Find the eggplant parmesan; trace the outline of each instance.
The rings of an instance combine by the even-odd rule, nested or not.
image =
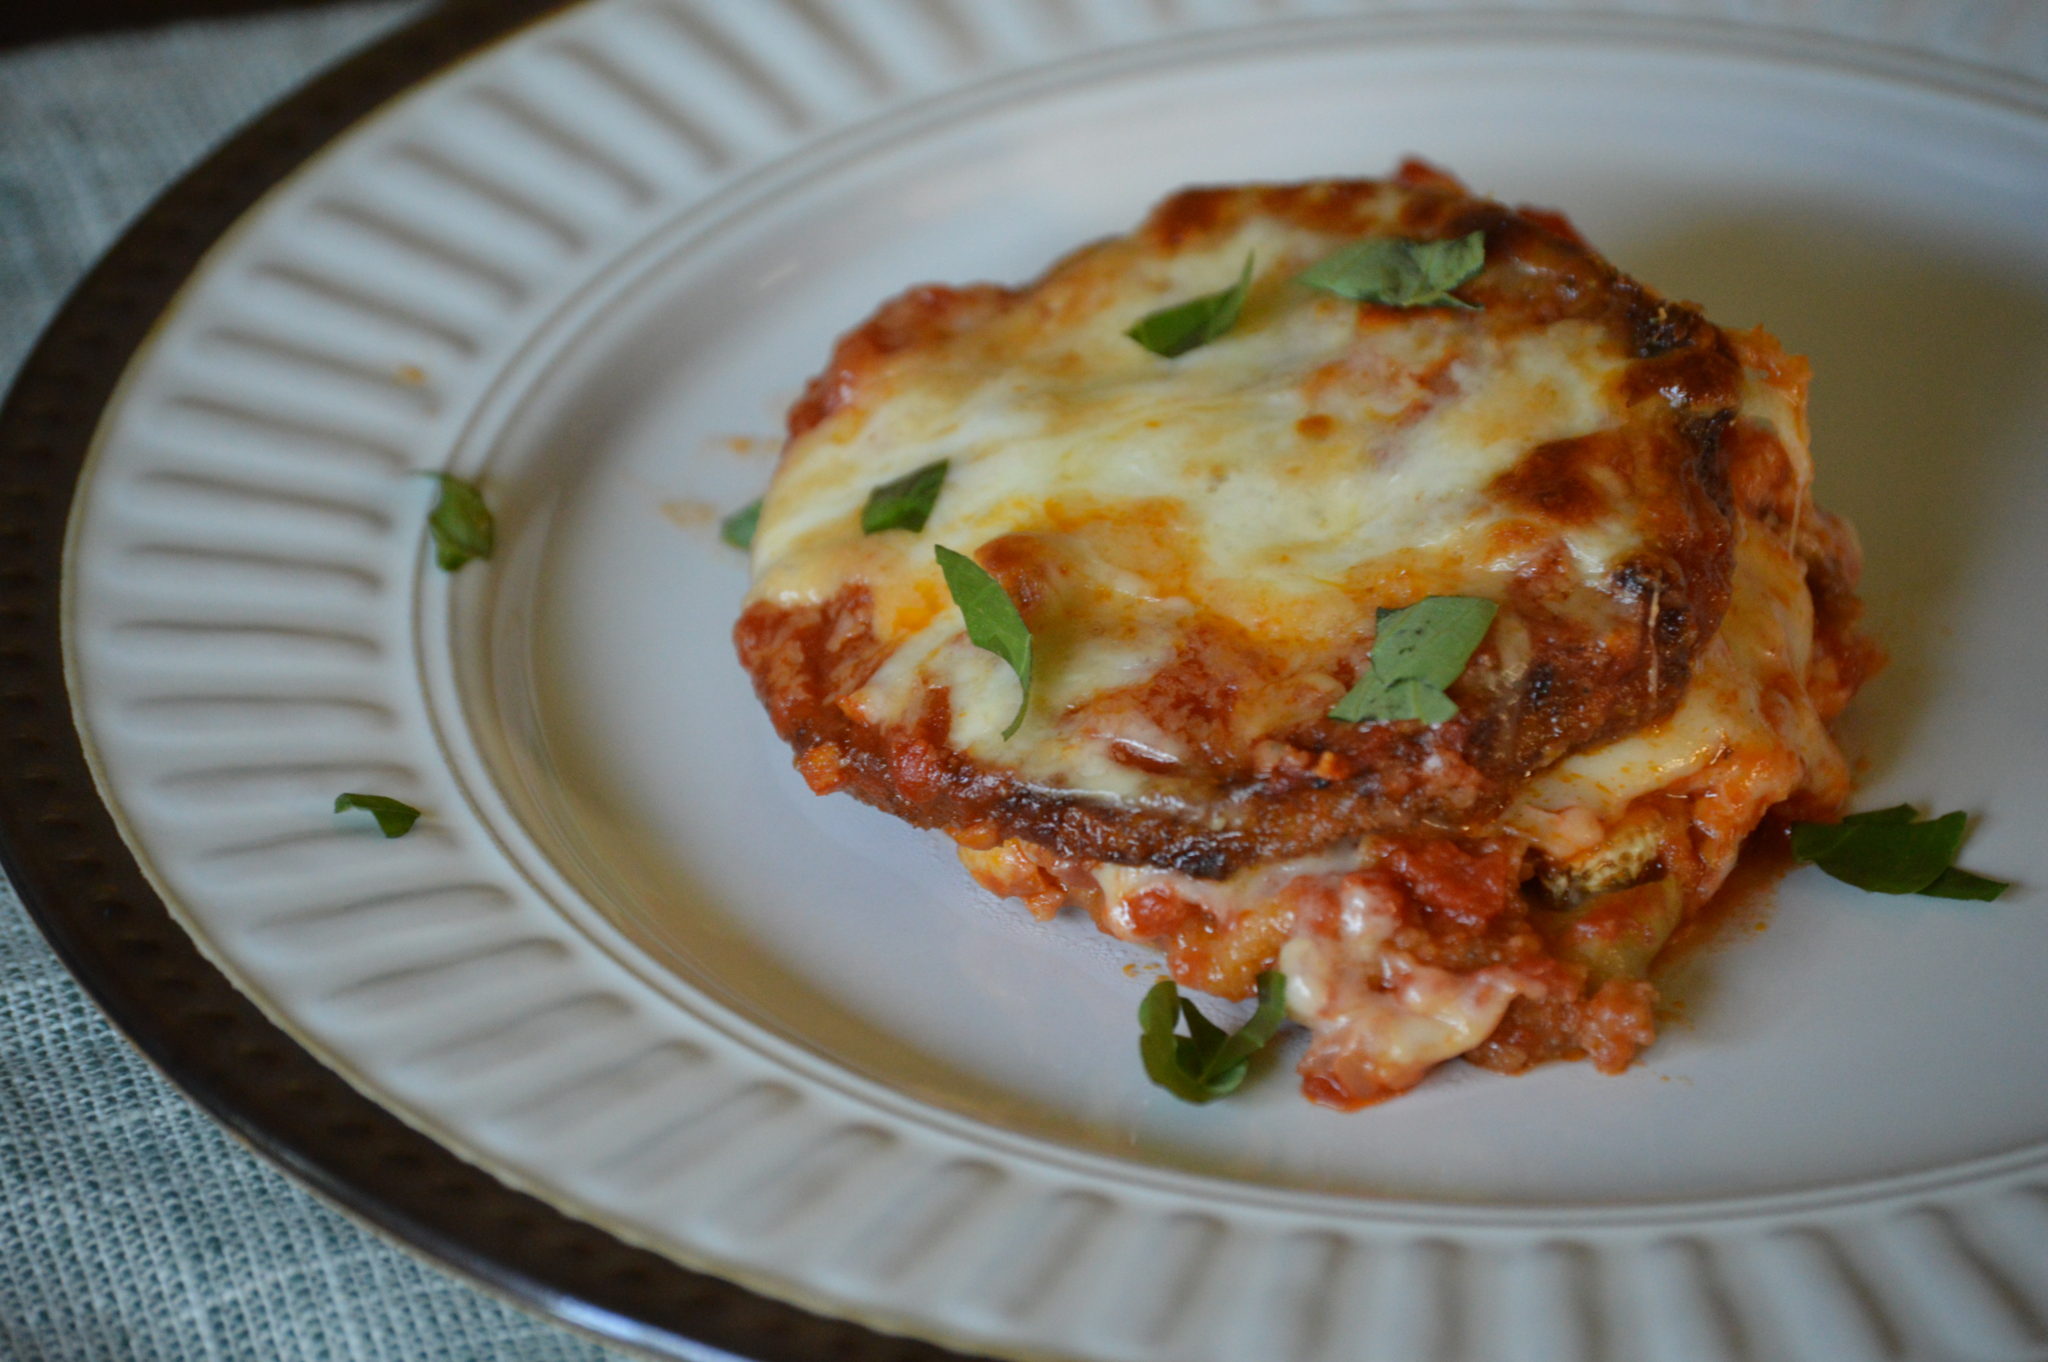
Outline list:
[[[847,335],[789,415],[789,438],[753,537],[753,583],[735,634],[740,658],[806,781],[951,835],[974,878],[1043,916],[1078,907],[1108,934],[1159,949],[1180,984],[1241,998],[1266,969],[1285,973],[1288,1013],[1311,1032],[1300,1070],[1310,1098],[1347,1109],[1397,1094],[1455,1055],[1504,1072],[1566,1057],[1619,1071],[1654,1037],[1652,962],[1677,928],[1701,910],[1765,816],[1825,816],[1847,795],[1848,771],[1826,727],[1878,660],[1856,631],[1854,534],[1811,502],[1805,365],[1761,331],[1727,332],[1615,270],[1558,214],[1479,199],[1443,172],[1412,162],[1390,179],[1192,189],[1167,198],[1132,234],[1082,248],[1030,285],[912,288]],[[1433,716],[1348,722],[1330,713],[1369,670],[1384,616],[1439,596],[1491,602],[1492,621]],[[1404,305],[1309,287],[1305,270],[1373,241],[1472,244],[1473,272],[1434,300]],[[1019,670],[971,639],[934,546],[964,553],[1002,589],[1030,637],[1033,667]],[[1215,298],[1237,279],[1226,323],[1170,357],[1132,332],[1159,310]],[[877,491],[923,480],[937,498],[884,529],[868,513]]]

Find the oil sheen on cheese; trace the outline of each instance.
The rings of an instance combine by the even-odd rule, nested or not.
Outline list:
[[[1276,653],[1320,658],[1369,633],[1375,605],[1436,594],[1495,594],[1533,549],[1497,532],[1514,513],[1487,496],[1487,485],[1535,444],[1594,433],[1617,421],[1625,356],[1593,324],[1567,322],[1495,337],[1453,308],[1418,310],[1396,318],[1294,283],[1299,270],[1343,242],[1281,224],[1255,221],[1221,247],[1128,262],[1113,249],[1081,258],[1053,300],[1014,310],[952,342],[915,351],[887,369],[869,399],[834,415],[792,443],[759,521],[752,599],[791,606],[821,601],[854,582],[872,593],[877,631],[893,645],[885,663],[843,706],[874,725],[904,717],[932,685],[950,691],[953,747],[1026,781],[1112,799],[1145,798],[1153,782],[1112,748],[1175,759],[1171,738],[1091,702],[1147,677],[1173,658],[1194,613],[1225,617]],[[932,556],[934,543],[965,552],[1019,533],[1061,571],[1061,610],[1034,628],[1039,670],[1025,727],[1011,740],[1001,737],[1017,704],[1017,681],[1002,660],[970,644]],[[1122,333],[1146,312],[1228,284],[1250,252],[1258,271],[1240,322],[1223,338],[1174,360],[1155,356]],[[943,457],[951,470],[925,531],[861,534],[860,511],[872,487]],[[1596,585],[1637,543],[1623,515],[1563,535],[1573,565]],[[1273,697],[1273,724],[1327,710],[1344,686],[1311,670]]]

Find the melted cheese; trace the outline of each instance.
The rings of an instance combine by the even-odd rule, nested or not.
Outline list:
[[[1261,220],[1222,246],[1131,266],[1112,249],[1043,306],[1017,308],[955,340],[893,360],[872,399],[837,413],[792,443],[755,535],[755,599],[793,606],[822,601],[851,582],[867,586],[890,657],[846,707],[870,724],[906,718],[930,685],[950,690],[953,747],[1032,782],[1126,799],[1147,793],[1146,773],[1112,756],[1118,744],[1175,755],[1161,733],[1132,730],[1133,715],[1090,711],[1089,701],[1143,680],[1172,659],[1196,610],[1227,619],[1279,653],[1323,656],[1368,631],[1374,605],[1435,594],[1488,594],[1551,541],[1496,533],[1515,513],[1486,494],[1488,483],[1537,443],[1595,433],[1616,421],[1618,376],[1626,360],[1592,323],[1565,322],[1495,337],[1449,308],[1404,314],[1397,325],[1365,324],[1359,307],[1290,282],[1336,241]],[[1021,534],[1062,575],[1058,615],[1034,622],[1039,674],[1024,730],[1003,740],[1018,694],[1008,666],[968,643],[931,555],[934,543],[970,553],[1000,536]],[[1121,334],[1141,315],[1231,278],[1249,249],[1261,267],[1240,324],[1221,340],[1169,362]],[[861,534],[859,512],[872,487],[942,457],[951,470],[924,533]],[[1626,518],[1614,516],[1563,536],[1574,564],[1592,584],[1636,545]],[[1333,677],[1306,675],[1270,718],[1275,725],[1319,714],[1344,689]]]
[[[1684,885],[1689,900],[1698,903],[1720,886],[1744,837],[1768,808],[1802,789],[1831,794],[1846,789],[1847,768],[1802,690],[1812,641],[1812,608],[1800,562],[1773,537],[1749,532],[1738,542],[1729,609],[1722,628],[1703,655],[1683,704],[1668,720],[1620,740],[1567,757],[1528,782],[1500,824],[1567,868],[1609,857],[1654,853],[1623,820],[1636,800],[1663,791],[1689,792],[1683,814],[1701,854],[1696,880]],[[1334,895],[1338,902],[1335,937],[1297,924],[1279,949],[1276,966],[1287,978],[1288,1014],[1311,1029],[1325,1061],[1388,1091],[1407,1088],[1438,1063],[1466,1052],[1490,1035],[1515,997],[1543,993],[1528,977],[1499,966],[1462,975],[1416,964],[1388,946],[1400,916],[1352,875],[1381,863],[1387,851],[1379,838],[1363,837],[1320,853],[1260,864],[1222,880],[1204,880],[1156,867],[1097,864],[1088,867],[1102,899],[1098,920],[1107,932],[1138,943],[1150,937],[1133,919],[1133,906],[1149,892],[1166,891],[1196,906],[1225,933],[1245,915],[1289,896]],[[984,854],[962,852],[971,869]]]
[[[1384,859],[1385,846],[1369,837],[1329,852],[1259,866],[1222,881],[1204,881],[1158,869],[1097,865],[1091,870],[1104,898],[1098,921],[1112,934],[1134,941],[1146,941],[1147,933],[1133,922],[1132,905],[1144,892],[1164,889],[1198,906],[1226,932],[1246,912],[1282,898],[1334,900],[1334,931],[1318,931],[1299,916],[1274,965],[1285,976],[1288,1016],[1313,1030],[1318,1050],[1329,1062],[1367,1079],[1374,1087],[1394,1092],[1411,1086],[1435,1065],[1468,1051],[1492,1033],[1515,996],[1542,996],[1542,988],[1515,968],[1498,966],[1462,973],[1420,964],[1389,943],[1402,924],[1402,907],[1370,880],[1353,874]]]
[[[1496,1029],[1511,1002],[1521,994],[1540,995],[1541,990],[1513,969],[1491,967],[1464,974],[1402,961],[1396,952],[1376,955],[1373,969],[1345,971],[1337,959],[1339,948],[1323,940],[1300,937],[1290,940],[1281,952],[1279,967],[1287,974],[1290,1015],[1315,1031],[1317,1047],[1330,1067],[1351,1070],[1357,1088],[1399,1092],[1414,1085],[1433,1067],[1474,1048]]]
[[[1703,881],[1686,887],[1695,902],[1714,891],[1731,866],[1736,846],[1769,807],[1804,789],[1830,801],[1848,789],[1847,765],[1805,692],[1813,635],[1812,603],[1801,562],[1777,539],[1751,530],[1738,540],[1729,608],[1719,632],[1702,652],[1681,705],[1668,719],[1616,741],[1569,756],[1527,780],[1500,823],[1560,863],[1585,863],[1606,853],[1611,832],[1631,805],[1649,794],[1674,790],[1713,794],[1715,799],[1693,803],[1711,855]]]
[[[1224,620],[1293,673],[1234,695],[1239,732],[1257,737],[1324,714],[1344,686],[1321,664],[1369,634],[1375,606],[1440,594],[1499,596],[1537,561],[1560,562],[1588,593],[1607,593],[1616,567],[1642,547],[1631,487],[1595,461],[1582,470],[1611,512],[1532,527],[1494,482],[1537,446],[1616,430],[1626,416],[1625,355],[1609,329],[1584,321],[1492,330],[1456,309],[1378,312],[1301,288],[1293,276],[1343,241],[1257,217],[1231,237],[1175,254],[1118,241],[1080,253],[1021,301],[957,335],[890,354],[862,376],[859,396],[792,441],[758,523],[751,600],[797,611],[860,587],[871,605],[880,665],[838,706],[873,728],[910,721],[934,688],[949,693],[951,747],[1029,784],[1133,803],[1167,798],[1157,772],[1187,758],[1178,736],[1142,706],[1112,701],[1172,665],[1203,620]],[[1764,811],[1799,792],[1838,797],[1848,776],[1807,692],[1814,610],[1791,528],[1738,517],[1728,608],[1718,633],[1697,653],[1682,703],[1665,721],[1565,759],[1525,781],[1493,833],[1525,842],[1562,874],[1591,869],[1624,884],[1653,863],[1663,835],[1687,837],[1684,889],[1694,903],[1713,891]],[[1104,930],[1134,942],[1159,939],[1140,919],[1160,894],[1186,901],[1222,937],[1242,929],[1287,976],[1289,1012],[1315,1032],[1315,1052],[1361,1093],[1396,1091],[1488,1037],[1516,997],[1542,998],[1546,985],[1504,964],[1457,972],[1426,965],[1395,945],[1399,906],[1374,901],[1371,882],[1388,844],[1363,835],[1311,855],[1265,862],[1212,881],[1154,867],[1062,860],[1017,842],[962,848],[962,858],[981,881],[1048,914],[1072,897],[1086,902]],[[1001,539],[1027,545],[1029,567],[1057,582],[1031,615],[1038,676],[1023,729],[1005,741],[1018,684],[1006,663],[971,644],[932,555],[936,543],[971,555]],[[1145,313],[1227,285],[1250,252],[1259,270],[1239,324],[1220,340],[1172,361],[1152,355],[1123,335]],[[1800,376],[1764,337],[1753,345],[1738,419],[1766,426],[1784,450],[1792,503],[1803,507],[1810,478]],[[941,458],[951,470],[923,532],[863,535],[859,515],[872,488]],[[1646,796],[1681,797],[1647,820]]]

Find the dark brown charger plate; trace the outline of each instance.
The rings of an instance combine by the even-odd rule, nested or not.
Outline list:
[[[129,362],[207,249],[273,185],[376,108],[569,0],[472,0],[438,9],[317,78],[254,122],[160,197],[76,288],[21,371],[0,412],[0,725],[11,759],[0,767],[0,860],[31,915],[69,969],[130,1042],[216,1121],[330,1203],[501,1297],[610,1342],[692,1360],[727,1354],[763,1362],[859,1359],[937,1362],[962,1355],[807,1312],[629,1245],[491,1177],[377,1106],[279,1030],[204,957],[148,883],[98,792],[72,721],[60,631],[64,534],[78,477],[104,408]]]

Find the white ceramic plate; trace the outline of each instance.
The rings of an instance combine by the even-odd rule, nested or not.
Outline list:
[[[107,798],[144,867],[207,953],[296,1038],[387,1107],[503,1178],[636,1242],[811,1307],[978,1351],[1098,1359],[2048,1358],[2048,1051],[2043,1048],[2048,737],[2038,590],[2048,559],[2048,89],[2021,71],[1727,21],[1070,0],[963,5],[892,0],[603,0],[522,33],[375,116],[270,195],[196,274],[107,411],[72,522],[65,621],[78,719]],[[1625,1077],[1560,1065],[1514,1080],[1453,1068],[1392,1105],[1345,1117],[1303,1103],[1282,1063],[1232,1103],[1188,1109],[1144,1082],[1135,1056],[1136,957],[1073,920],[1043,926],[974,889],[940,840],[801,787],[732,659],[728,635],[746,570],[714,524],[766,482],[780,413],[838,333],[909,282],[1022,278],[1186,182],[1382,173],[1412,151],[1501,197],[1562,207],[1627,270],[1812,355],[1822,497],[1863,529],[1873,622],[1896,659],[1852,713],[1867,800],[1979,811],[1967,864],[2024,886],[1994,905],[1869,898],[1804,871],[1785,881],[1767,934],[1726,941],[1678,981],[1686,1017]],[[498,557],[451,577],[433,569],[419,529],[435,468],[482,480],[500,517]],[[2010,5],[1941,31],[2015,67],[2045,57],[2033,17]],[[327,812],[342,789],[394,794],[429,812],[395,843]],[[1904,17],[1837,18],[1904,41]]]

